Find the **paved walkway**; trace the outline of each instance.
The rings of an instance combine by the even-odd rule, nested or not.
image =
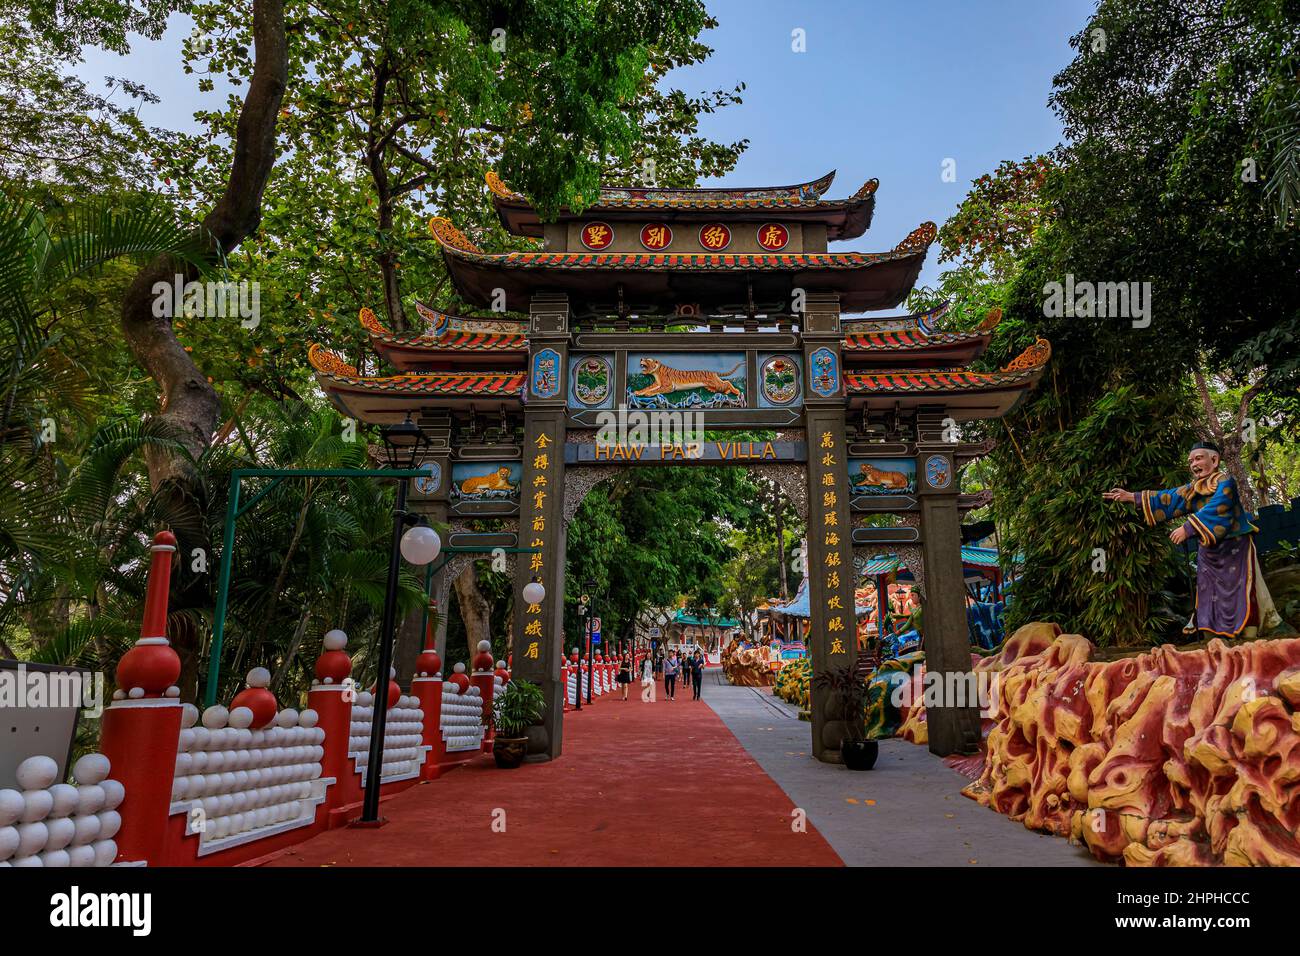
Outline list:
[[[282,853],[269,866],[381,866],[466,864],[470,865],[641,866],[839,866],[842,861],[814,826],[794,832],[791,800],[745,750],[707,703],[694,701],[679,691],[676,702],[666,701],[660,685],[656,704],[643,704],[635,694],[626,702],[606,696],[592,707],[565,716],[563,757],[556,761],[500,771],[487,756],[428,784],[416,786],[382,803],[382,813],[390,822],[378,830],[337,829]],[[493,823],[503,818],[506,832],[494,832]]]
[[[1067,840],[1035,832],[960,795],[968,780],[921,747],[901,740],[881,741],[879,761],[871,772],[850,772],[839,766],[820,763],[809,756],[810,724],[798,720],[796,711],[772,695],[770,688],[745,688],[728,686],[721,674],[709,674],[703,691],[705,699],[764,771],[779,784],[848,865],[881,866],[1052,866],[1101,865],[1081,847],[1071,846]]]
[[[810,726],[767,689],[731,687],[718,671],[708,673],[701,703],[679,691],[676,702],[666,701],[661,684],[655,704],[643,704],[635,694],[626,702],[610,697],[565,718],[564,755],[557,761],[503,771],[486,756],[429,784],[417,786],[383,802],[382,813],[390,822],[379,830],[335,830],[282,853],[267,864],[274,866],[422,866],[447,864],[553,866],[902,866],[1091,865],[1095,860],[1063,839],[1036,833],[959,795],[967,780],[921,747],[898,740],[884,741],[876,768],[864,774],[817,762],[808,755]],[[796,807],[807,816],[803,833],[791,826]]]

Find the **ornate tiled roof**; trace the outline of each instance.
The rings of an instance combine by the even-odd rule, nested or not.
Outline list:
[[[445,218],[437,217],[430,221],[430,230],[443,246],[444,252],[459,260],[513,269],[620,270],[628,269],[682,272],[725,271],[796,271],[814,269],[855,269],[924,253],[935,237],[936,226],[928,222],[917,228],[891,251],[882,253],[772,253],[750,254],[617,252],[524,252],[484,253]]]
[[[486,320],[478,323],[423,308],[432,313],[440,320],[430,331],[395,333],[385,327],[370,308],[361,308],[359,316],[360,323],[370,334],[372,341],[377,345],[386,345],[437,351],[527,351],[527,338],[523,331],[524,323],[500,322]],[[518,327],[519,331],[495,331]],[[417,302],[417,312],[421,308]]]
[[[821,197],[829,188],[836,173],[832,171],[819,179],[805,183],[787,186],[748,188],[667,188],[645,187],[601,187],[598,196],[588,209],[758,209],[795,208],[828,205]],[[499,200],[515,204],[528,205],[527,198],[509,188],[496,173],[489,171],[485,177],[488,187]],[[878,185],[878,180],[870,180],[849,200],[833,201],[839,203],[860,202],[873,194]]]
[[[743,220],[764,217],[780,218],[790,223],[818,223],[825,226],[828,240],[851,239],[861,235],[870,226],[879,180],[869,178],[850,198],[831,200],[823,198],[834,177],[833,172],[814,181],[788,186],[749,188],[700,188],[602,187],[591,203],[577,202],[579,209],[560,209],[555,220],[561,222],[591,215],[614,219],[653,215],[657,218],[690,220],[705,216]],[[526,197],[509,188],[493,171],[485,176],[498,214],[507,231],[519,235],[541,238],[545,230],[537,212]]]
[[[900,393],[965,391],[1002,388],[1024,384],[1033,384],[1050,358],[1051,350],[1050,344],[1046,339],[1040,338],[999,372],[986,373],[961,369],[915,370],[883,370],[868,372],[845,372],[845,378],[849,393],[869,393],[892,392]]]
[[[702,308],[735,309],[736,303],[755,301],[765,308],[777,308],[800,288],[808,292],[835,292],[847,313],[895,307],[913,286],[936,230],[932,223],[926,223],[891,251],[878,253],[678,253],[563,251],[483,252],[449,222],[437,217],[429,225],[440,244],[454,287],[463,300],[479,308],[499,303],[514,312],[526,311],[533,296],[540,292],[568,294],[574,314],[596,314],[621,291],[629,301],[650,302],[673,300],[697,302]]]
[[[948,311],[949,304],[945,303],[935,309],[890,324],[896,326],[869,331],[871,323],[844,323],[849,330],[844,339],[845,351],[901,351],[939,345],[948,345],[971,341],[990,335],[1002,319],[1001,309],[991,309],[978,328],[967,332],[934,330],[934,322]]]
[[[394,376],[368,377],[361,376],[339,356],[318,344],[312,344],[309,349],[309,360],[323,385],[338,384],[373,392],[461,397],[489,396],[498,397],[516,396],[521,395],[526,376],[524,372],[466,372],[408,373]]]
[[[492,254],[463,252],[449,248],[457,258],[486,263],[494,263],[510,268],[602,269],[644,269],[660,271],[787,271],[807,269],[855,269],[913,254],[915,250],[897,250],[886,253],[801,253],[790,254],[636,253],[539,252]]]

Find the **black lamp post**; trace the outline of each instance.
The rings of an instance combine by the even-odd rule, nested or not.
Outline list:
[[[406,514],[407,478],[399,478],[397,488],[386,591],[378,640],[377,671],[362,814],[358,822],[362,825],[378,825],[382,761],[387,709],[388,685],[392,663],[395,621],[395,607],[404,529],[408,523],[418,523],[418,516]],[[404,422],[383,428],[382,433],[388,467],[395,469],[413,469],[427,445],[427,441],[421,429],[408,416]]]
[[[592,603],[588,605],[588,611],[586,621],[586,640],[588,663],[588,704],[592,703],[592,696],[594,677],[594,649],[592,645],[593,632],[592,623],[595,614],[594,601],[595,581],[588,580],[585,584],[586,594]]]

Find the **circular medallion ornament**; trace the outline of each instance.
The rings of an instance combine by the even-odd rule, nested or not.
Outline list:
[[[441,484],[442,471],[439,462],[429,461],[419,467],[427,474],[415,478],[413,483],[416,491],[422,495],[431,495],[437,492]]]
[[[702,248],[710,252],[721,252],[729,246],[731,241],[731,231],[726,225],[719,223],[711,223],[703,226],[699,232],[699,242]]]
[[[757,235],[757,240],[760,247],[767,251],[774,252],[784,249],[789,244],[790,236],[788,228],[778,223],[767,223],[759,227]]]
[[[607,248],[612,244],[614,236],[612,228],[607,222],[592,222],[584,225],[580,235],[581,240],[584,246],[589,249],[599,251]]]
[[[644,248],[651,251],[658,251],[668,247],[672,241],[673,234],[671,228],[665,223],[649,223],[642,228],[640,234],[640,241]]]
[[[578,401],[585,406],[592,407],[602,404],[609,395],[612,376],[609,360],[601,356],[590,356],[580,360],[576,365],[573,383],[574,394]]]
[[[928,486],[935,489],[945,489],[951,484],[952,476],[949,460],[944,455],[932,455],[925,460],[924,471]]]
[[[764,398],[773,405],[787,405],[798,397],[800,389],[798,371],[798,367],[790,358],[783,356],[773,356],[763,363],[760,374],[760,382]]]

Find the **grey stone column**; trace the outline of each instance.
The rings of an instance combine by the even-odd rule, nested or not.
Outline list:
[[[809,642],[813,673],[811,692],[812,753],[821,761],[841,763],[840,744],[848,732],[848,722],[862,723],[861,713],[847,713],[839,697],[817,686],[818,675],[855,667],[857,654],[852,527],[849,509],[848,452],[845,430],[845,392],[840,354],[841,334],[838,296],[833,294],[808,294],[803,321],[805,380],[805,414],[808,454],[807,574],[810,609]]]
[[[943,756],[976,752],[981,737],[978,701],[971,699],[974,686],[967,678],[971,669],[958,501],[959,485],[953,453],[955,445],[943,441],[943,412],[935,411],[918,414],[917,483],[923,540],[924,575],[923,643],[927,674],[943,680],[940,706],[926,708],[930,752]],[[960,701],[949,691],[960,686],[963,691]]]
[[[562,750],[563,687],[559,678],[562,655],[565,568],[564,487],[564,450],[566,431],[568,308],[566,296],[537,295],[531,304],[529,340],[530,350],[525,400],[525,418],[518,541],[521,547],[539,549],[534,553],[520,553],[515,568],[514,624],[512,632],[513,676],[540,685],[545,699],[545,711],[541,725],[530,729],[529,760],[556,759]],[[546,590],[544,601],[532,605],[523,598],[523,588],[536,579]]]

